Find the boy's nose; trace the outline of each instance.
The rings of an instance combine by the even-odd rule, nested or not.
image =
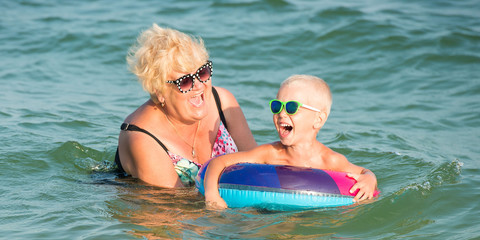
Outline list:
[[[278,112],[279,116],[283,117],[287,117],[288,115],[285,108],[283,108],[279,114]]]

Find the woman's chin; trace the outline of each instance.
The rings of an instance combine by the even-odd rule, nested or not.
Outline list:
[[[198,121],[204,119],[208,114],[208,109],[205,104],[200,105],[202,106],[196,107],[191,106],[190,114],[192,118],[193,118]]]

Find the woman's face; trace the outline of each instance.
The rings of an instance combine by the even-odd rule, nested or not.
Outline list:
[[[164,94],[166,111],[169,116],[174,117],[185,122],[196,122],[206,117],[208,112],[207,101],[210,97],[212,85],[211,80],[209,80],[203,83],[199,81],[195,76],[194,79],[194,85],[192,89],[185,93],[181,92],[176,83],[166,83]],[[187,74],[195,74],[196,71],[189,73],[174,72],[170,74],[169,79],[175,80],[180,78]]]

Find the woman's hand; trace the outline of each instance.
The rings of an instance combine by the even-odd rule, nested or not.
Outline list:
[[[348,173],[347,176],[356,180],[357,181],[352,187],[350,190],[350,193],[353,193],[359,190],[353,200],[354,202],[361,201],[369,199],[372,199],[374,194],[377,187],[377,180],[375,175],[369,170],[365,169],[361,174]]]

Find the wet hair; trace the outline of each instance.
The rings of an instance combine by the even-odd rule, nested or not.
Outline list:
[[[309,96],[309,100],[311,101],[311,105],[327,112],[327,116],[329,115],[332,103],[332,97],[330,89],[327,83],[322,79],[315,76],[309,75],[293,75],[283,81],[280,87],[281,88],[286,85],[297,83],[300,83],[308,86],[307,90],[308,89],[312,90],[315,94],[315,96]]]
[[[194,37],[173,29],[159,27],[156,23],[152,27],[142,32],[137,39],[137,42],[130,48],[126,58],[129,66],[129,70],[136,75],[144,90],[150,94],[151,98],[154,102],[159,103],[155,93],[163,93],[166,80],[176,80],[174,79],[169,79],[173,72],[186,73],[190,73],[196,71],[199,67],[207,62],[209,56],[202,39]]]

